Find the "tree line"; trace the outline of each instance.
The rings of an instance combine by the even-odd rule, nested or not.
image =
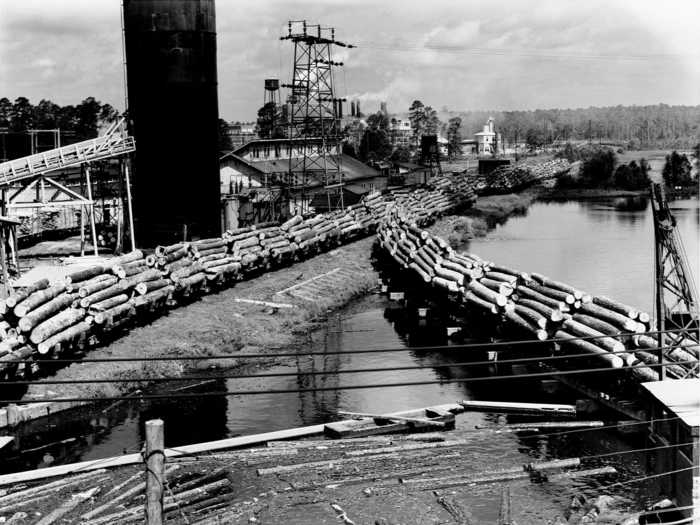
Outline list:
[[[121,114],[110,104],[100,102],[93,97],[87,97],[78,104],[62,106],[44,98],[34,105],[25,97],[19,97],[12,101],[3,96],[0,100],[0,130],[5,136],[1,143],[3,150],[0,154],[4,157],[10,159],[30,154],[30,141],[26,132],[30,130],[48,130],[61,129],[61,143],[64,145],[96,137],[100,128],[104,125],[115,121]]]
[[[476,111],[447,113],[461,118],[464,130],[469,134],[479,131],[488,118],[492,116],[505,142],[511,144],[525,142],[532,148],[557,142],[562,143],[570,141],[613,142],[632,150],[645,149],[689,149],[700,141],[700,106],[687,106],[659,104],[646,106],[626,106],[594,107],[574,109],[541,109],[526,111]]]
[[[628,190],[636,190],[647,189],[651,183],[649,175],[650,167],[647,161],[642,157],[639,162],[633,160],[626,164],[618,164],[617,155],[612,148],[593,145],[577,148],[568,143],[557,155],[572,162],[581,161],[580,168],[576,174],[567,174],[558,178],[557,185],[561,189],[576,188],[618,188]],[[691,161],[686,154],[679,153],[675,150],[666,156],[662,175],[665,185],[671,188],[682,187],[697,187],[698,181],[698,174],[692,175],[692,168]],[[700,143],[694,147],[695,163],[700,157]]]

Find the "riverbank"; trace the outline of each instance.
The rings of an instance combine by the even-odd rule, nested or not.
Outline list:
[[[97,363],[78,362],[59,370],[52,376],[52,380],[109,379],[134,379],[128,382],[61,385],[60,397],[100,398],[123,395],[148,386],[150,377],[184,377],[189,371],[216,368],[236,368],[242,366],[236,355],[242,353],[270,353],[270,358],[264,365],[275,364],[275,349],[302,343],[308,334],[327,313],[376,286],[378,275],[373,268],[369,256],[373,238],[366,238],[285,268],[263,274],[175,310],[147,325],[137,327],[106,346],[90,351],[90,358],[171,357],[172,361]],[[55,385],[40,384],[31,386],[23,399],[40,399],[57,397]],[[314,278],[313,296],[306,299],[301,294],[277,293],[304,283]],[[232,359],[208,360],[206,356],[230,354]],[[333,276],[332,284],[324,285],[324,278],[315,279],[331,272]],[[201,356],[202,360],[176,360],[181,357]],[[62,404],[56,404],[49,412],[60,410]],[[272,305],[266,305],[250,301],[264,301]],[[273,306],[291,304],[291,308]]]
[[[472,207],[466,211],[464,215],[456,216],[446,216],[438,220],[435,224],[428,228],[430,232],[446,239],[453,247],[458,246],[469,240],[485,236],[490,230],[503,223],[510,217],[526,214],[528,208],[539,196],[539,192],[535,190],[527,190],[521,193],[494,195],[480,197]]]

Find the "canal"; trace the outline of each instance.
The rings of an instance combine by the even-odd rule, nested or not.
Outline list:
[[[47,445],[38,434],[24,438],[23,453],[4,465],[7,470],[106,457],[139,448],[144,420],[161,416],[166,422],[166,444],[171,446],[318,423],[337,418],[338,411],[385,413],[472,398],[574,403],[580,396],[562,386],[531,380],[480,384],[443,383],[382,389],[337,390],[291,394],[267,394],[152,403],[123,403],[76,415],[70,420],[42,422],[44,432],[63,437],[63,442]],[[653,234],[650,204],[644,199],[608,199],[582,202],[535,202],[523,217],[514,217],[485,236],[460,248],[524,271],[537,271],[590,292],[607,295],[651,312],[653,293]],[[450,378],[505,373],[494,364],[475,367],[445,366],[465,360],[465,356],[446,348],[440,352],[423,352],[416,347],[427,344],[451,345],[446,335],[447,320],[439,315],[422,321],[378,293],[363,298],[330,315],[324,328],[311,335],[304,349],[320,353],[353,349],[396,348],[403,350],[390,353],[305,356],[265,369],[264,373],[292,373],[283,377],[240,379],[219,379],[201,386],[188,386],[190,392],[227,389],[232,390],[300,389],[417,381],[439,381]],[[613,481],[631,480],[646,473],[646,457],[640,453],[623,453],[645,445],[642,436],[603,431],[590,431],[559,435],[532,437],[503,434],[476,441],[470,462],[475,470],[484,470],[494,461],[516,465],[539,459],[621,453],[589,461],[588,465],[614,465],[621,474],[616,478],[581,478],[548,484],[517,484],[513,490],[513,507],[526,510],[534,524],[564,511],[574,495],[614,494],[619,512],[658,500],[661,492],[655,480],[604,488]],[[697,273],[700,212],[697,199],[671,202],[693,271]],[[488,486],[470,490],[466,504],[481,523],[496,519],[498,487]],[[458,425],[469,428],[496,424],[496,415],[472,413],[458,416]],[[462,341],[481,341],[478,331],[466,327]],[[360,374],[336,373],[361,368],[382,368],[386,371]],[[403,366],[423,366],[414,370],[393,370]],[[328,371],[327,375],[308,374]]]

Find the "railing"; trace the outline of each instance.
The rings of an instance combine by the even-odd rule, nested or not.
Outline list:
[[[114,125],[105,135],[59,148],[2,163],[0,165],[0,186],[7,186],[22,180],[65,168],[79,165],[86,162],[99,160],[132,152],[135,150],[134,138],[116,133]]]

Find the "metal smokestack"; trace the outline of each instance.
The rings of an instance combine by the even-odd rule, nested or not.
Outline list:
[[[219,235],[221,226],[220,213],[216,44],[214,0],[124,0],[124,14],[130,124],[137,143],[133,181],[136,237],[144,247],[176,242],[185,238],[193,238]]]

